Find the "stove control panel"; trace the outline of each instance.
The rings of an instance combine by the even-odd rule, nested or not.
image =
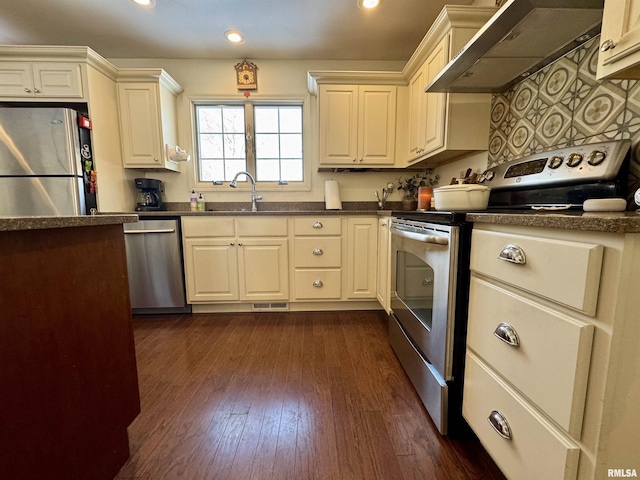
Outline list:
[[[504,163],[487,170],[481,177],[481,182],[493,189],[521,187],[534,187],[557,184],[582,183],[593,181],[604,181],[613,179],[617,174],[631,146],[631,140],[619,140],[617,141],[603,142],[565,148],[531,155]]]

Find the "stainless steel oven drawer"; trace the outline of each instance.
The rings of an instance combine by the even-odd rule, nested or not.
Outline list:
[[[447,433],[447,416],[446,407],[448,400],[448,387],[433,367],[417,351],[395,318],[390,315],[389,326],[389,341],[418,394],[440,433],[444,435]]]

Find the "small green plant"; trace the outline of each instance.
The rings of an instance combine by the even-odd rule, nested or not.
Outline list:
[[[398,179],[398,185],[397,189],[403,191],[405,196],[414,198],[417,197],[418,189],[420,187],[437,185],[439,178],[438,174],[434,175],[432,169],[428,169],[423,172],[418,172],[411,176],[406,178],[400,177]]]

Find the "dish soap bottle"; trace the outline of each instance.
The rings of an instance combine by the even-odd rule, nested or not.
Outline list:
[[[197,211],[205,211],[205,201],[203,196],[201,192],[197,200]]]
[[[192,211],[196,211],[197,209],[197,195],[195,191],[196,190],[192,190],[190,198],[190,210]]]

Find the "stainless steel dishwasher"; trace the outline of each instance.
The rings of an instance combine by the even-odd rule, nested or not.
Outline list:
[[[141,217],[140,222],[125,224],[124,228],[132,313],[182,313],[191,311],[190,305],[186,303],[183,268],[179,217],[165,217],[154,219]]]

